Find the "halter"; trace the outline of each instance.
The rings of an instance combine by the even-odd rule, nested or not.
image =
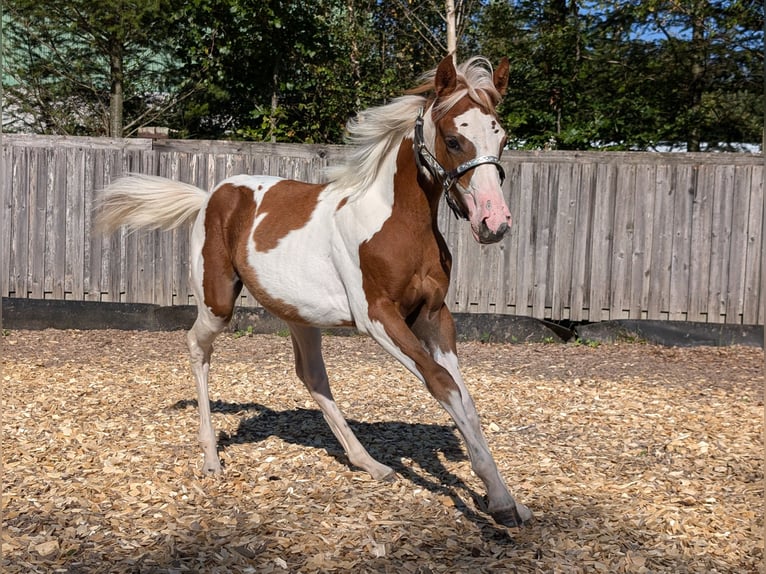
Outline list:
[[[415,122],[414,137],[415,156],[418,166],[425,169],[434,179],[441,182],[446,202],[457,219],[461,218],[468,220],[468,216],[452,197],[450,193],[453,186],[457,186],[459,192],[464,194],[468,193],[458,182],[459,178],[467,172],[483,164],[491,164],[495,165],[499,173],[501,185],[505,178],[505,173],[497,156],[490,155],[480,156],[462,163],[451,171],[447,171],[433,154],[428,150],[424,141],[423,130],[424,125],[423,108],[421,107]]]

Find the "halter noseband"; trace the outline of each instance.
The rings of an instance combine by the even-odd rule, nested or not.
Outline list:
[[[447,171],[427,148],[424,140],[423,129],[424,125],[423,108],[421,107],[415,122],[414,137],[414,143],[416,162],[420,168],[424,168],[436,180],[441,181],[445,199],[456,218],[468,220],[468,216],[449,193],[452,187],[456,185],[461,193],[467,193],[457,182],[463,174],[483,164],[491,164],[495,165],[499,173],[501,185],[505,178],[505,173],[497,156],[487,155],[474,158],[461,164],[451,171]]]

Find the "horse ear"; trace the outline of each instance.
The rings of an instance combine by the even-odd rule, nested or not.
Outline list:
[[[501,59],[494,72],[493,77],[493,82],[496,89],[501,97],[505,95],[509,79],[509,60],[507,56]]]
[[[455,90],[457,83],[457,74],[452,54],[450,54],[442,60],[437,69],[434,80],[434,87],[437,98],[447,96]]]

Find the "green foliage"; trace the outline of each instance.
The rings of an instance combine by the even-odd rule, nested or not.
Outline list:
[[[494,58],[507,53],[512,63],[510,90],[502,112],[518,147],[574,149],[645,149],[662,142],[686,142],[693,151],[702,142],[759,142],[763,109],[762,6],[753,3],[695,0],[685,3],[662,0],[643,2],[602,1],[589,4],[587,10],[581,10],[579,2],[515,0],[488,3],[477,20],[477,31],[484,39],[485,52]]]
[[[573,344],[577,346],[586,346],[592,348],[596,348],[600,346],[600,342],[595,340],[589,339],[583,339],[578,337]]]
[[[233,338],[237,339],[243,337],[253,337],[254,331],[252,324],[245,329],[240,329],[233,332]]]
[[[384,101],[410,85],[415,74],[423,71],[410,63],[418,44],[406,45],[391,6],[372,1],[320,0],[316,2],[243,0],[198,0],[194,5],[183,8],[185,26],[175,38],[176,59],[183,63],[180,74],[191,78],[195,73],[197,58],[187,58],[203,45],[211,49],[203,55],[213,63],[203,79],[205,88],[194,95],[183,109],[179,109],[173,125],[185,137],[236,137],[245,139],[304,142],[341,142],[346,120],[358,109]]]
[[[442,4],[422,0],[387,2],[373,0],[159,0],[50,0],[8,0],[5,4],[7,61],[6,107],[26,129],[40,133],[108,135],[117,83],[122,82],[125,135],[145,124],[170,126],[178,137],[223,138],[312,143],[342,141],[345,123],[357,110],[382,103],[401,93],[444,56]],[[512,147],[574,149],[648,149],[662,142],[686,142],[694,150],[703,142],[760,142],[763,113],[763,5],[755,2],[711,0],[597,0],[586,4],[575,0],[469,0],[457,2],[461,17],[460,58],[480,53],[495,61],[507,54],[511,63],[510,87],[500,110]]]
[[[81,135],[108,135],[110,130],[110,104],[116,79],[121,82],[120,108],[129,123],[151,114],[155,96],[172,88],[163,81],[163,72],[167,67],[163,51],[168,23],[166,16],[170,6],[169,0],[153,0],[142,2],[127,2],[120,0],[54,0],[43,2],[32,0],[8,0],[4,5],[4,31],[6,48],[4,56],[7,76],[6,108],[20,124],[37,133],[59,133]]]

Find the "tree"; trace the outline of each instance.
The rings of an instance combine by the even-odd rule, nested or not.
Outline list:
[[[654,87],[667,103],[663,106],[668,139],[686,141],[688,151],[700,151],[702,142],[757,141],[760,128],[751,121],[762,110],[763,62],[763,5],[752,1],[692,0],[681,2],[669,0],[650,0],[643,2],[617,2],[612,0],[604,5],[612,15],[629,23],[635,34],[652,37],[664,64],[655,78]]]
[[[346,120],[360,108],[381,103],[411,86],[417,76],[437,63],[443,54],[435,51],[403,15],[403,6],[398,3],[382,3],[375,0],[319,0],[311,4],[296,0],[197,0],[184,8],[183,25],[175,36],[175,57],[182,65],[180,74],[191,77],[195,72],[195,50],[206,47],[211,66],[202,90],[193,96],[175,118],[173,125],[186,137],[237,137],[259,140],[310,142],[341,142]]]
[[[762,5],[744,0],[729,2],[705,0],[682,2],[671,0],[603,0],[587,4],[584,10],[578,0],[546,0],[542,2],[511,0],[486,4],[478,21],[477,36],[484,38],[483,47],[493,58],[506,53],[512,58],[512,81],[502,113],[521,145],[537,147],[620,149],[645,149],[661,143],[685,143],[690,151],[701,149],[701,142],[754,142],[760,139],[763,106]]]
[[[753,0],[593,0],[394,0],[319,0],[309,3],[298,0],[75,0],[7,0],[6,67],[15,80],[5,89],[6,111],[32,132],[127,136],[144,124],[161,122],[181,137],[226,138],[305,142],[340,142],[347,118],[360,108],[380,104],[414,84],[422,73],[436,65],[446,53],[484,54],[494,61],[510,55],[512,80],[500,111],[516,146],[584,149],[645,149],[662,142],[686,142],[690,150],[702,148],[702,142],[727,143],[760,140],[763,103],[763,6]]]
[[[575,120],[582,106],[582,95],[587,76],[587,16],[581,13],[577,0],[545,0],[541,2],[532,0],[522,0],[514,2],[491,2],[484,10],[479,20],[478,33],[484,40],[485,51],[493,60],[508,54],[511,62],[511,81],[503,110],[509,128],[528,146],[582,147],[592,135]]]
[[[465,40],[465,35],[468,25],[480,2],[476,0],[400,0],[399,5],[403,18],[426,44],[427,43],[438,57],[442,57],[447,54],[457,55],[460,43]]]
[[[171,21],[165,16],[173,11],[170,0],[131,1],[127,0],[52,0],[42,3],[35,0],[8,0],[5,4],[6,16],[7,70],[15,80],[7,90],[7,109],[26,127],[40,133],[55,133],[122,136],[159,117],[183,95],[174,91],[162,80],[170,64],[165,47]]]

